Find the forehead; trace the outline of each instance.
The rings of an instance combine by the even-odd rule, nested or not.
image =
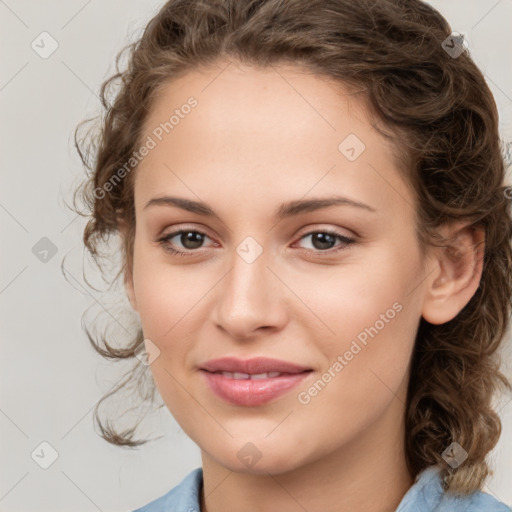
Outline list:
[[[264,68],[251,66],[230,61],[219,63],[215,66],[196,69],[176,79],[161,83],[144,126],[144,132],[149,133],[186,105],[191,96],[198,103],[191,113],[193,120],[187,122],[180,116],[180,127],[174,125],[168,138],[179,137],[179,131],[188,136],[191,127],[199,140],[202,135],[209,134],[208,140],[219,140],[229,134],[245,135],[252,134],[261,141],[276,142],[273,136],[277,128],[286,128],[277,142],[282,143],[287,135],[296,138],[299,134],[313,138],[316,132],[320,138],[328,134],[339,138],[349,128],[367,138],[369,144],[375,142],[382,144],[378,132],[367,134],[372,122],[364,105],[364,96],[307,69],[290,65],[271,66]],[[248,138],[245,151],[254,146]]]
[[[252,189],[256,193],[271,195],[273,191],[293,191],[294,199],[315,187],[315,192],[341,187],[369,203],[370,189],[378,183],[380,190],[374,192],[373,202],[396,201],[398,195],[407,201],[407,184],[402,181],[397,169],[394,146],[375,129],[362,95],[300,67],[287,65],[260,68],[227,61],[211,67],[196,70],[163,84],[160,88],[144,125],[142,140],[151,137],[156,145],[141,162],[137,170],[136,195],[142,200],[168,186],[182,186],[178,176],[186,176],[187,183],[196,191],[207,192],[209,184],[218,183]]]

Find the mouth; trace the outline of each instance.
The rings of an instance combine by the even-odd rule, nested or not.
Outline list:
[[[272,402],[301,383],[313,370],[309,368],[290,362],[266,358],[257,358],[246,360],[242,360],[234,358],[222,358],[209,361],[202,365],[201,369],[209,388],[216,396],[233,405],[242,406],[258,406]]]
[[[265,372],[256,374],[252,374],[240,372],[235,372],[222,371],[218,372],[211,372],[211,373],[223,375],[225,377],[237,380],[245,380],[249,379],[254,380],[274,378],[278,377],[282,375],[290,375],[290,374],[279,372]]]

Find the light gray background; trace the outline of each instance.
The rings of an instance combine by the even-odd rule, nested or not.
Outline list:
[[[2,332],[0,427],[1,450],[0,505],[1,511],[129,511],[165,493],[200,463],[199,451],[163,407],[139,434],[165,437],[133,451],[111,446],[99,437],[92,426],[92,408],[100,397],[115,383],[119,370],[94,353],[81,328],[81,315],[91,303],[100,311],[107,310],[126,326],[130,320],[121,317],[105,296],[84,286],[82,275],[82,219],[66,208],[71,192],[83,176],[81,164],[73,148],[72,131],[80,120],[98,113],[98,93],[101,82],[112,73],[115,54],[128,42],[135,39],[163,1],[144,0],[0,0],[0,36],[2,63],[0,75],[1,145],[0,220],[1,224],[0,305]],[[437,0],[430,2],[446,16],[455,31],[465,33],[472,55],[486,76],[500,109],[502,138],[512,141],[512,69],[510,56],[512,0]],[[512,401],[500,403],[504,435],[491,456],[497,471],[485,489],[512,506]],[[43,30],[49,32],[58,43],[58,48],[48,59],[42,59],[30,46]],[[45,440],[58,452],[58,459],[47,469],[40,468],[30,455]],[[57,253],[44,264],[32,252],[33,246],[45,236],[57,247]],[[59,267],[64,256],[70,282],[64,280]],[[505,354],[510,376],[510,345]]]

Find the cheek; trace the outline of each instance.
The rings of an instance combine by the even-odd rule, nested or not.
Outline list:
[[[133,278],[139,316],[144,336],[155,344],[159,351],[158,357],[149,365],[155,384],[166,405],[180,423],[186,418],[190,397],[179,383],[183,383],[188,350],[192,343],[194,330],[190,328],[190,320],[198,305],[194,306],[198,300],[197,294],[201,293],[202,286],[198,284],[191,288],[189,280],[184,278],[183,273],[168,265],[158,264],[140,258],[134,262]],[[186,415],[182,419],[179,411]]]
[[[136,243],[134,254],[133,276],[134,290],[143,331],[145,336],[158,342],[170,335],[180,319],[184,317],[198,299],[198,295],[204,287],[199,279],[193,279],[192,284],[188,272],[182,270],[177,266],[172,266],[164,262],[165,255],[159,254],[160,249],[148,249],[138,248]]]
[[[418,324],[419,310],[410,297],[405,297],[401,287],[388,282],[388,287],[376,288],[373,294],[354,294],[348,299],[344,298],[342,302],[343,307],[336,313],[331,302],[329,306],[332,314],[328,320],[337,336],[326,337],[316,336],[315,345],[322,350],[324,365],[319,372],[319,379],[311,387],[303,389],[300,399],[305,415],[304,421],[318,422],[315,418],[325,415],[324,436],[339,441],[340,436],[347,440],[352,438],[372,424],[393,404],[398,408],[406,402],[406,395],[408,371]],[[329,411],[328,417],[324,411]]]
[[[302,273],[294,278],[294,288],[312,312],[316,313],[321,322],[322,334],[336,346],[340,340],[350,340],[362,333],[363,342],[365,329],[375,326],[380,333],[405,328],[404,317],[411,315],[419,320],[420,312],[420,305],[416,295],[412,293],[421,274],[420,261],[417,253],[404,254],[391,243],[377,251],[361,251],[338,267],[329,267],[327,272]],[[307,317],[315,319],[310,313]]]
[[[338,382],[332,387],[337,389],[336,393],[343,395],[343,400],[356,406],[360,399],[380,400],[378,391],[388,395],[399,387],[407,371],[421,314],[421,303],[418,293],[412,293],[420,274],[420,260],[417,253],[401,254],[391,243],[388,249],[371,255],[379,264],[369,261],[362,261],[328,276],[324,283],[317,280],[315,289],[322,287],[323,293],[310,293],[308,305],[322,320],[322,330],[311,334],[317,346],[321,347],[324,355],[324,372],[331,368],[331,373],[337,376],[331,380]]]

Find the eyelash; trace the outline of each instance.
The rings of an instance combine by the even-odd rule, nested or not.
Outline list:
[[[309,232],[303,235],[299,240],[301,240],[306,237],[315,234],[327,234],[336,238],[343,242],[346,245],[340,244],[337,248],[325,250],[305,249],[308,251],[312,252],[316,255],[332,255],[340,251],[349,249],[352,244],[356,242],[356,240],[331,230],[318,230]],[[177,235],[190,232],[197,233],[209,238],[207,234],[197,229],[182,229],[168,234],[157,240],[163,248],[166,251],[174,255],[181,256],[190,256],[195,252],[199,252],[196,250],[181,251],[173,248],[169,245],[168,241]]]

